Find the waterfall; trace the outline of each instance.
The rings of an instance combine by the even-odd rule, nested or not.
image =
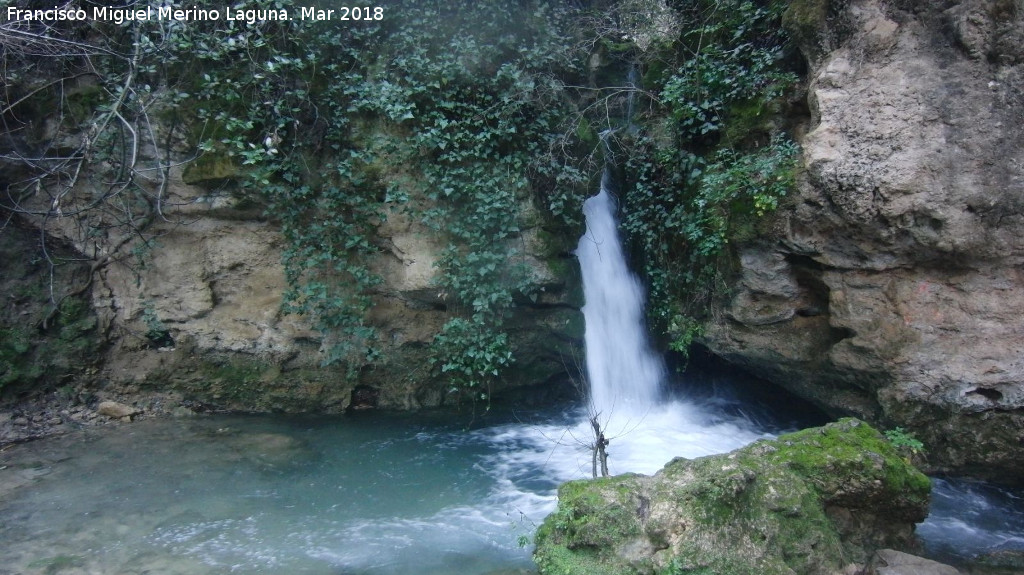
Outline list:
[[[628,268],[617,228],[616,203],[609,190],[609,177],[606,173],[599,193],[585,201],[583,208],[586,221],[586,232],[579,241],[576,252],[581,268],[585,299],[583,310],[585,320],[586,370],[589,383],[589,409],[604,422],[611,420],[634,421],[645,416],[661,399],[665,368],[662,359],[650,349],[644,322],[645,293],[641,282]]]

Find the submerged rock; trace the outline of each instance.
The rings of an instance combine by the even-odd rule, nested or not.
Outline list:
[[[821,575],[854,572],[868,563],[876,550],[886,548],[906,549],[914,547],[914,525],[927,516],[930,491],[929,479],[906,462],[880,433],[858,419],[845,420],[756,443],[730,453],[694,459],[677,458],[652,477],[630,474],[609,478],[568,482],[559,489],[559,506],[538,530],[535,558],[542,574],[574,575],[681,573],[790,574]]]

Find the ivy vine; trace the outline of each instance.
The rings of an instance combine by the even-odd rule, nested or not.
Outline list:
[[[195,112],[213,134],[204,144],[210,155],[226,155],[245,168],[246,195],[265,203],[268,214],[280,223],[288,245],[283,259],[289,286],[284,309],[313,318],[326,341],[324,363],[343,362],[353,368],[378,359],[377,335],[364,318],[381,279],[372,272],[371,260],[380,250],[373,240],[375,228],[397,211],[421,220],[448,241],[439,260],[439,289],[450,317],[432,344],[433,365],[454,391],[486,398],[490,386],[516,359],[504,326],[517,299],[537,297],[522,252],[522,225],[517,219],[525,203],[537,197],[533,183],[539,179],[571,186],[584,177],[553,150],[555,141],[566,138],[562,124],[568,112],[557,78],[564,63],[559,28],[567,16],[566,10],[541,1],[512,6],[504,2],[447,2],[439,1],[386,1],[384,20],[346,27],[280,23],[255,38],[236,38],[231,56],[237,59],[243,49],[250,66],[215,68],[204,72]]]
[[[773,211],[795,183],[798,150],[778,122],[783,100],[798,82],[780,20],[787,3],[776,0],[700,0],[671,3],[677,10],[681,35],[669,54],[661,53],[649,88],[657,94],[658,113],[629,149],[626,173],[630,180],[625,198],[623,224],[650,289],[649,318],[667,337],[670,348],[685,353],[704,326],[702,317],[715,295],[724,292],[729,243],[752,237],[757,220]],[[678,62],[667,66],[663,60]]]

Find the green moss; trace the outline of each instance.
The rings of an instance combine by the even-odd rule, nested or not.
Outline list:
[[[260,404],[264,394],[261,388],[267,373],[278,368],[254,361],[231,360],[220,364],[207,363],[202,365],[201,372],[205,381],[201,384],[208,386],[204,391],[216,400],[228,405],[237,405],[256,406]]]
[[[622,485],[621,489],[616,485],[620,480],[611,477],[589,481],[568,482],[559,489],[559,499],[563,513],[561,517],[562,527],[577,546],[599,548],[607,547],[623,537],[635,536],[639,531],[639,524],[633,512],[629,511],[632,493]]]
[[[93,117],[97,110],[104,102],[104,91],[99,85],[91,84],[87,84],[69,90],[66,95],[66,105],[69,116],[74,125],[80,125]]]
[[[783,15],[783,24],[792,35],[797,31],[816,31],[823,30],[826,24],[831,0],[791,0]]]
[[[860,546],[866,537],[859,525],[875,524],[875,516],[886,512],[895,523],[910,526],[927,512],[928,479],[905,463],[882,436],[861,421],[846,419],[828,426],[787,435],[775,441],[761,441],[732,453],[691,460],[674,459],[654,478],[630,476],[567,483],[559,492],[559,509],[545,521],[537,536],[537,555],[542,574],[590,574],[595,565],[612,566],[615,573],[653,572],[654,560],[622,549],[659,549],[661,574],[702,573],[749,575],[837,572],[850,562],[865,561],[872,550]],[[891,533],[871,533],[885,545],[900,546],[908,529],[896,527]],[[835,521],[832,514],[839,507],[855,521]],[[658,508],[658,514],[642,511]]]
[[[98,321],[90,306],[82,298],[66,298],[56,316],[55,326],[46,331],[36,330],[21,324],[0,325],[0,389],[8,386],[26,389],[35,386],[44,388],[56,386],[59,380],[76,373],[93,362],[100,342],[96,329]]]
[[[897,450],[881,433],[859,420],[847,418],[831,426],[809,429],[782,436],[777,441],[783,448],[771,455],[770,460],[779,463],[784,463],[814,481],[821,493],[841,493],[845,491],[841,483],[849,480],[849,474],[855,473],[866,481],[881,480],[878,497],[888,497],[895,494],[907,498],[911,504],[917,503],[926,504],[930,493],[930,479],[906,462]]]
[[[585,573],[589,575],[624,575],[617,565],[610,565],[601,559],[596,552],[572,550],[561,545],[546,546],[543,552],[537,554],[534,558],[541,573],[548,575],[572,575]]]
[[[587,149],[595,149],[599,144],[599,138],[597,133],[593,128],[588,120],[581,116],[577,124],[576,131],[576,136],[581,146],[585,147]]]
[[[21,328],[9,328],[0,330],[0,389],[8,385],[23,381],[34,380],[42,375],[43,371],[42,366],[36,364],[32,359],[32,343],[27,333]]]
[[[634,539],[641,535],[641,522],[635,511],[639,507],[634,490],[629,487],[630,476],[568,482],[559,488],[559,509],[543,523],[537,534],[538,554],[535,558],[543,573],[565,575],[576,573],[601,574],[624,574],[636,572],[635,567],[619,559],[613,551],[617,542]]]
[[[759,98],[755,98],[735,102],[728,106],[725,115],[722,133],[724,141],[737,148],[748,149],[766,145],[771,141],[771,134],[778,132],[777,119],[780,111],[775,103]]]

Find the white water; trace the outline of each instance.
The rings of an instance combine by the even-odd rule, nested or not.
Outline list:
[[[605,428],[615,433],[624,432],[643,420],[662,400],[662,389],[665,370],[663,360],[650,349],[644,323],[644,290],[638,278],[628,269],[617,229],[614,200],[603,184],[600,193],[585,202],[583,209],[588,227],[575,252],[579,260],[584,287],[585,303],[583,310],[585,321],[586,366],[589,389],[588,402],[592,413],[605,423]]]
[[[926,549],[930,555],[954,563],[988,553],[1003,551],[1024,551],[1024,491],[1004,489],[979,482],[964,480],[934,478],[932,482],[933,488],[930,515],[922,524],[918,525],[916,532],[924,541]]]

